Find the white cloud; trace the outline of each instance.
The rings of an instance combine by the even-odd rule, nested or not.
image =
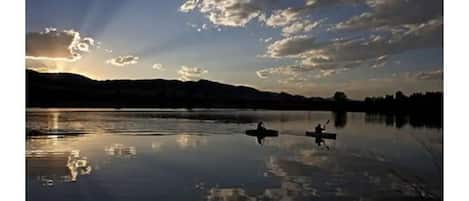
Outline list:
[[[204,69],[197,67],[192,67],[184,66],[184,64],[178,72],[176,72],[180,75],[179,79],[183,81],[187,81],[196,80],[200,79],[202,75],[208,73],[208,71]]]
[[[296,56],[311,49],[313,47],[315,40],[313,37],[308,36],[304,35],[299,35],[301,36],[294,36],[285,38],[278,40],[271,44],[267,47],[267,53],[266,55],[271,57],[274,58],[279,58],[289,56]]]
[[[282,28],[282,34],[283,36],[287,36],[311,31],[314,28],[318,26],[321,21],[311,22],[313,21],[307,20],[300,20],[302,21],[298,21],[291,24]]]
[[[262,79],[273,78],[271,77],[279,78],[278,82],[283,84],[296,83],[301,83],[306,82],[312,79],[318,79],[330,76],[347,70],[343,68],[341,69],[325,69],[317,68],[312,66],[298,65],[288,65],[282,66],[274,67],[263,69],[256,71],[257,76]]]
[[[123,66],[133,64],[139,63],[138,62],[139,57],[133,56],[127,55],[129,56],[119,56],[115,58],[112,58],[106,61],[106,63],[117,66]]]
[[[264,69],[256,71],[257,76],[260,78],[265,79],[271,76],[276,74],[287,75],[295,76],[297,75],[297,71],[294,69],[299,67],[295,66],[291,65],[293,66],[284,66],[269,68]]]
[[[186,12],[197,11],[205,15],[213,24],[218,25],[236,27],[243,27],[253,19],[258,18],[258,21],[264,23],[268,26],[274,27],[285,26],[310,13],[313,9],[324,6],[328,6],[341,3],[345,4],[350,3],[364,2],[366,0],[307,0],[303,6],[296,8],[274,9],[278,4],[276,0],[186,0],[179,8],[179,12]],[[266,16],[270,13],[269,17]]]
[[[31,32],[26,34],[26,59],[37,60],[64,61],[68,62],[72,62],[76,61],[81,58],[83,53],[89,52],[91,48],[95,47],[95,42],[93,38],[87,37],[82,38],[79,32],[72,30],[68,30],[58,31],[54,28],[47,28],[42,32]]]
[[[260,15],[263,7],[268,0],[199,0],[201,1],[193,0],[188,0],[178,9],[182,12],[188,12],[193,10],[197,10],[201,13],[205,15],[213,24],[218,25],[228,26],[235,27],[242,27],[252,20]]]
[[[157,63],[152,65],[152,69],[154,69],[158,71],[161,71],[165,69],[162,64]]]
[[[301,11],[304,9],[300,8],[299,9],[291,8],[286,8],[288,9],[281,10],[277,10],[272,13],[270,17],[266,19],[265,23],[267,26],[274,27],[285,26],[297,20],[301,17]]]
[[[196,8],[197,4],[198,4],[199,0],[187,0],[184,4],[180,6],[179,11],[184,12],[189,12]]]

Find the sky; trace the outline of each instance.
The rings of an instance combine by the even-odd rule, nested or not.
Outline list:
[[[97,80],[118,79],[178,79],[184,81],[204,79],[235,85],[242,85],[264,90],[311,96],[331,97],[335,91],[344,91],[350,98],[361,99],[367,96],[380,96],[401,91],[407,93],[443,90],[443,0],[157,0],[26,0],[26,68],[44,72],[68,72],[81,74]]]

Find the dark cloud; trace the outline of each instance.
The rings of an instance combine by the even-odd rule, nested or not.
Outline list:
[[[373,34],[369,36],[318,42],[311,36],[295,36],[284,38],[275,42],[268,46],[265,56],[275,58],[295,58],[298,60],[295,69],[301,69],[301,71],[326,70],[336,70],[347,69],[362,66],[374,67],[374,68],[383,66],[391,55],[400,54],[410,50],[429,48],[441,48],[443,41],[443,23],[441,17],[424,23],[402,26],[390,32],[378,35]],[[285,67],[278,67],[283,73]]]
[[[369,0],[365,3],[371,8],[371,11],[363,13],[357,16],[355,16],[344,22],[337,24],[337,29],[349,29],[353,30],[362,29],[376,29],[384,26],[388,27],[397,26],[408,24],[417,24],[424,23],[430,20],[443,16],[443,0],[385,0],[387,1],[379,0]]]
[[[58,31],[54,28],[47,28],[42,32],[31,32],[26,34],[26,59],[43,60],[72,61],[75,61],[81,58],[81,54],[89,51],[95,44],[93,39],[89,37],[82,38],[79,32],[72,30],[68,30]]]

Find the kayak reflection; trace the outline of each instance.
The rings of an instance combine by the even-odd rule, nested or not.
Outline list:
[[[325,139],[334,140],[336,140],[336,134],[334,133],[328,133],[320,132],[322,133],[314,132],[309,132],[307,131],[305,135],[309,137],[314,137],[315,139],[315,143],[319,146],[324,145],[328,150],[329,148],[329,147],[326,143]]]

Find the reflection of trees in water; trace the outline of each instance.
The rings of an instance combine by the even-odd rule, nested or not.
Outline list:
[[[401,128],[407,125],[418,128],[420,127],[433,128],[442,128],[442,117],[437,115],[422,115],[412,114],[408,115],[402,114],[396,114],[374,113],[365,113],[365,122],[368,123],[383,124],[387,126],[393,126],[391,127]]]
[[[347,112],[341,111],[336,111],[338,112],[333,112],[334,122],[334,126],[337,128],[344,128],[346,126],[347,122]]]
[[[208,191],[209,195],[207,196],[207,200],[212,201],[217,201],[221,200],[226,201],[236,201],[240,200],[247,201],[253,201],[257,200],[256,197],[251,196],[247,195],[244,189],[240,188],[213,188]]]
[[[311,180],[307,177],[289,177],[282,181],[278,188],[266,188],[261,194],[253,193],[247,193],[245,189],[241,188],[211,188],[208,192],[207,200],[212,201],[216,201],[220,200],[227,201],[236,201],[241,200],[245,201],[266,200],[309,200],[312,198],[319,198],[318,190],[310,186]]]
[[[80,156],[80,152],[78,150],[66,151],[56,151],[34,150],[30,150],[26,152],[27,176],[30,177],[35,177],[45,186],[54,186],[58,182],[74,182],[78,180],[79,175],[86,175],[91,174],[92,168],[87,159],[87,157]]]

